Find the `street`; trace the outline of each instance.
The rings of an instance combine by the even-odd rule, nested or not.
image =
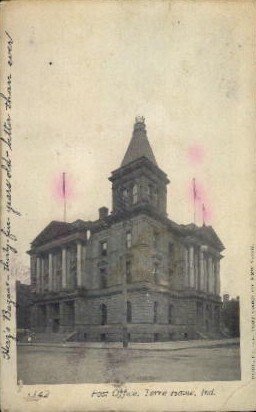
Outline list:
[[[217,343],[206,341],[177,342],[150,344],[132,344],[127,349],[123,349],[119,344],[114,347],[99,347],[48,345],[21,345],[17,346],[18,379],[22,380],[24,384],[52,384],[75,383],[115,383],[161,381],[199,381],[240,380],[240,365],[239,342],[224,340]]]

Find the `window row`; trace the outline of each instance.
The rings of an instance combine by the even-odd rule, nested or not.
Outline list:
[[[107,307],[104,303],[100,305],[101,315],[101,325],[106,325],[108,321],[108,312]],[[130,301],[127,301],[126,315],[126,319],[127,323],[132,323],[133,317],[133,310],[132,305]],[[159,304],[156,300],[154,303],[153,310],[153,323],[157,323],[160,319],[159,318],[160,311],[159,310]],[[173,323],[173,306],[171,303],[168,307],[168,323],[171,324]]]
[[[107,240],[106,240],[99,242],[99,248],[100,256],[107,256],[108,254],[108,245]],[[130,230],[126,232],[125,242],[127,250],[128,249],[130,249],[132,245],[132,234]]]
[[[105,267],[103,267],[99,269],[100,287],[101,288],[103,289],[107,287],[107,268]],[[126,263],[125,269],[126,281],[128,284],[132,283],[132,265],[130,260],[129,259]]]
[[[122,191],[122,198],[124,205],[128,206],[127,205],[129,204],[130,197],[131,199],[130,194],[132,194],[132,204],[137,204],[138,202],[138,186],[136,183],[132,188],[131,193],[130,190],[128,188],[124,188]]]
[[[101,256],[107,256],[108,254],[108,245],[107,240],[104,240],[99,242],[99,251]],[[132,247],[132,234],[131,230],[127,230],[125,236],[125,245],[128,250]],[[153,235],[153,245],[156,250],[159,246],[160,240],[160,233],[154,230]],[[173,260],[174,256],[174,245],[171,241],[168,245],[168,253],[169,259]]]
[[[99,285],[101,289],[107,288],[108,284],[107,280],[108,276],[107,267],[104,266],[99,269]],[[133,281],[133,266],[131,260],[127,260],[125,263],[125,269],[126,283],[130,285]],[[155,284],[158,284],[160,280],[160,276],[159,265],[158,263],[154,263],[153,268],[153,280]],[[172,273],[172,271],[171,274],[169,273],[170,278]]]
[[[124,205],[129,205],[130,201],[131,201],[133,205],[137,204],[139,199],[139,195],[140,189],[139,185],[135,184],[130,188],[123,188],[122,191],[122,200]],[[149,183],[146,187],[146,194],[149,201],[154,204],[157,205],[158,201],[158,189]]]

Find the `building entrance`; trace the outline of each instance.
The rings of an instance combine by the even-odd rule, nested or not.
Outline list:
[[[52,319],[52,332],[56,332],[55,333],[59,332],[60,322],[60,312],[59,303],[55,303],[51,305]]]
[[[52,331],[55,333],[59,332],[59,326],[60,322],[59,319],[53,319],[53,324]]]

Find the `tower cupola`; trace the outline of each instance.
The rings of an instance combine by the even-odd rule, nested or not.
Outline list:
[[[112,191],[113,213],[117,213],[126,210],[132,210],[139,207],[143,207],[151,208],[160,214],[166,215],[166,207],[167,189],[166,187],[169,182],[167,176],[158,166],[147,136],[145,121],[145,117],[136,117],[132,137],[129,144],[122,162],[121,167],[114,171],[109,179],[112,183]]]

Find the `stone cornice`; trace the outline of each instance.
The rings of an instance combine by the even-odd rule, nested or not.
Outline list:
[[[159,177],[160,179],[164,180],[167,185],[170,182],[166,174],[159,167],[155,165],[149,160],[145,157],[140,157],[142,158],[137,159],[134,161],[125,166],[123,166],[113,171],[111,177],[109,177],[109,181],[113,182],[117,179],[119,179],[130,173],[134,171],[138,171],[138,169],[142,167],[146,167]]]
[[[86,233],[77,232],[69,235],[64,236],[48,242],[42,245],[36,246],[37,247],[32,247],[27,253],[30,255],[35,255],[40,254],[51,251],[58,248],[68,246],[70,243],[80,241],[85,243],[87,242]]]

